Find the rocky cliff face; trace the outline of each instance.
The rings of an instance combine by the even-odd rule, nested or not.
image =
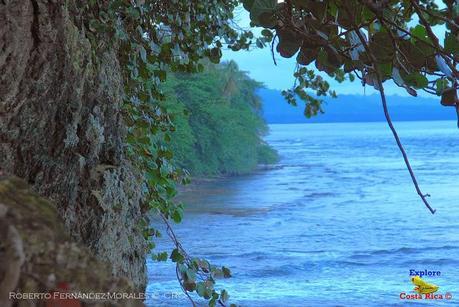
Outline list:
[[[110,264],[100,261],[85,247],[72,241],[66,233],[61,219],[58,215],[55,206],[31,191],[25,182],[15,177],[3,176],[0,172],[0,306],[4,307],[13,306],[121,306],[143,306],[140,296],[134,289],[134,285],[125,277],[113,277],[110,271]],[[118,296],[85,298],[79,294],[99,293],[117,293]],[[51,296],[24,299],[21,293],[45,293]],[[65,296],[73,292],[77,297],[69,298]]]
[[[9,0],[0,2],[0,169],[25,179],[38,193],[51,199],[56,206],[66,230],[74,239],[85,244],[99,258],[111,262],[114,275],[130,277],[138,288],[145,285],[145,264],[146,244],[137,226],[141,215],[140,206],[142,195],[138,177],[124,156],[122,140],[125,130],[120,112],[123,86],[116,51],[111,48],[97,54],[98,63],[94,63],[93,51],[82,26],[76,22],[78,10],[72,1],[48,0]]]

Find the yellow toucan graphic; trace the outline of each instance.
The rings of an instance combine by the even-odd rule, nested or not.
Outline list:
[[[417,292],[421,294],[424,294],[433,293],[437,291],[439,287],[436,285],[428,283],[420,278],[420,277],[416,275],[417,276],[412,277],[411,280],[412,282],[416,287],[413,289]]]

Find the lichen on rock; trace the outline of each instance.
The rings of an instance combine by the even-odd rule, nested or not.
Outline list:
[[[111,264],[100,260],[86,247],[73,241],[67,233],[54,205],[30,190],[27,184],[22,180],[16,177],[0,175],[0,306],[18,305],[18,301],[10,300],[10,292],[19,293],[52,293],[53,291],[79,293],[120,293],[133,294],[137,291],[133,282],[124,277],[113,277]],[[87,306],[143,306],[142,300],[117,300],[100,299],[96,300],[75,300],[74,303],[83,303]],[[48,300],[27,300],[27,306],[40,306]],[[74,304],[64,306],[79,306]]]
[[[51,200],[56,207],[60,221],[65,226],[61,231],[88,247],[96,257],[110,262],[112,273],[116,276],[124,276],[132,280],[137,288],[142,289],[146,283],[145,257],[147,252],[147,244],[136,226],[142,218],[140,209],[143,196],[139,176],[125,156],[123,141],[126,132],[121,113],[123,86],[121,71],[117,56],[116,46],[97,51],[98,63],[94,63],[94,53],[85,29],[78,20],[84,1],[53,1],[37,0],[27,1],[11,0],[0,2],[0,169],[24,179],[35,191]]]

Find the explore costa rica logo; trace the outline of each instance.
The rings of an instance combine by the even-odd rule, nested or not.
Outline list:
[[[401,300],[445,300],[452,300],[452,295],[449,291],[443,294],[436,292],[439,290],[439,286],[433,283],[427,281],[422,278],[423,276],[436,277],[442,276],[440,271],[430,271],[426,270],[422,271],[418,271],[411,269],[409,274],[411,282],[414,286],[413,290],[409,293],[401,292],[399,296]]]
[[[437,292],[439,288],[437,285],[429,283],[425,281],[420,277],[419,276],[415,276],[411,278],[412,283],[415,285],[414,291],[415,291],[420,294],[431,294]]]

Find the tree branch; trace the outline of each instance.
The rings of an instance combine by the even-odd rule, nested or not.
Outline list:
[[[419,18],[420,23],[426,28],[428,36],[432,41],[435,47],[435,48],[445,59],[446,64],[447,64],[453,73],[454,77],[458,78],[459,74],[455,67],[455,66],[450,63],[448,58],[444,56],[445,54],[444,50],[443,49],[440,45],[438,39],[434,33],[431,27],[427,21],[422,14],[421,9],[417,3],[413,0],[411,0],[411,3],[417,14]],[[456,59],[453,53],[453,60],[457,60]]]
[[[399,149],[402,154],[405,164],[410,174],[413,183],[418,194],[427,208],[433,214],[437,211],[432,208],[426,199],[426,197],[431,196],[428,194],[423,194],[419,186],[415,175],[413,171],[407,155],[405,150],[401,142],[397,132],[393,124],[388,110],[387,103],[382,80],[381,75],[376,65],[376,59],[369,47],[365,39],[360,32],[358,27],[354,24],[355,29],[358,36],[368,55],[369,55],[373,65],[373,69],[375,73],[379,89],[381,99],[386,120],[395,139]],[[350,15],[349,10],[346,5],[345,8]]]
[[[188,265],[192,265],[192,260],[190,256],[186,252],[183,247],[180,243],[172,227],[169,222],[168,218],[158,209],[158,214],[166,225],[167,233],[170,238],[173,242],[175,246],[184,257],[184,262]],[[190,295],[188,290],[184,287],[184,281],[179,271],[179,265],[177,262],[176,267],[176,276],[182,290],[191,303],[193,307],[197,307],[196,303]],[[200,267],[195,274],[202,280],[208,279],[212,275],[210,267],[209,272],[203,271]],[[226,307],[226,306],[220,299],[218,302],[221,306]]]
[[[459,30],[459,25],[454,22],[454,20],[452,20],[440,15],[438,15],[428,10],[423,8],[424,7],[419,7],[420,11],[421,10],[432,17],[432,18],[436,18],[450,25],[450,26],[455,28]]]

